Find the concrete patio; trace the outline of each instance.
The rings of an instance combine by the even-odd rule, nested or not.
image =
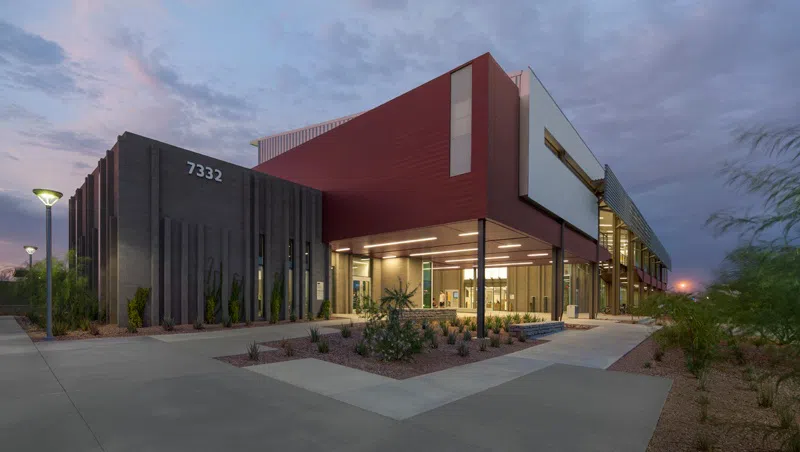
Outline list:
[[[588,450],[645,451],[671,384],[669,380],[603,370],[651,333],[647,326],[604,323],[588,331],[567,331],[547,337],[550,342],[509,355],[400,381],[369,374],[313,359],[238,368],[211,358],[222,354],[243,353],[247,342],[306,336],[309,324],[294,324],[196,334],[42,343],[33,344],[11,317],[0,317],[0,444],[4,450],[116,451],[321,450],[359,451],[420,449],[425,450]],[[343,321],[318,322],[324,333]],[[624,434],[620,434],[620,420],[624,418]]]

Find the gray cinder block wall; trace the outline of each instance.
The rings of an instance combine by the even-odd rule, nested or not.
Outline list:
[[[263,245],[263,275],[264,317],[269,318],[269,307],[275,271],[284,277],[284,304],[281,308],[281,319],[288,317],[292,307],[288,304],[289,240],[294,242],[293,301],[296,315],[305,316],[310,307],[315,316],[329,293],[329,247],[322,242],[322,192],[125,131],[69,201],[69,245],[77,254],[92,259],[87,272],[98,295],[100,308],[108,312],[110,322],[127,326],[127,302],[139,287],[149,287],[152,293],[144,315],[145,325],[157,325],[168,315],[178,323],[190,323],[204,315],[205,293],[209,271],[214,279],[220,282],[219,270],[222,263],[222,299],[217,321],[227,314],[233,276],[242,282],[241,319],[258,317],[258,275],[260,250]],[[309,278],[305,278],[306,243],[309,248]],[[322,283],[322,297],[317,296],[317,283]],[[202,165],[203,175],[197,175]]]

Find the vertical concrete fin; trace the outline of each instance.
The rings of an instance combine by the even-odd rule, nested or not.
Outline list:
[[[184,324],[188,323],[188,310],[189,288],[189,272],[188,265],[189,244],[188,225],[185,221],[181,223],[181,261],[180,265],[181,273],[180,318],[180,323]]]
[[[164,216],[163,223],[164,238],[163,241],[163,293],[162,297],[163,311],[163,317],[172,317],[172,248],[171,219]],[[155,320],[151,325],[159,325],[157,316]]]
[[[205,292],[205,227],[201,224],[197,224],[197,251],[196,270],[197,274],[196,281],[196,308],[197,316],[200,321],[204,318]],[[193,322],[198,319],[192,319]]]
[[[159,315],[159,303],[161,299],[160,288],[160,205],[160,152],[159,148],[150,146],[150,251],[151,273],[150,287],[151,291],[150,304],[150,325],[158,325]]]

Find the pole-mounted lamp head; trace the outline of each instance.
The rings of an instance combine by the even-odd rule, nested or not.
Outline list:
[[[62,193],[57,191],[46,189],[34,189],[33,192],[47,207],[53,206],[63,195]]]
[[[38,249],[38,247],[34,246],[33,246],[28,245],[24,246],[25,251],[30,255],[33,255]]]

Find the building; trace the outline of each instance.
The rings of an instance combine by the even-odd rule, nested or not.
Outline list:
[[[100,298],[117,305],[139,285],[156,287],[150,321],[154,323],[165,313],[191,321],[202,304],[201,260],[192,248],[198,229],[215,238],[202,246],[243,279],[248,316],[269,315],[262,307],[274,287],[274,274],[283,280],[285,299],[282,318],[292,306],[302,315],[329,298],[335,312],[349,313],[363,296],[377,297],[400,280],[418,289],[413,301],[418,308],[448,307],[479,313],[534,312],[557,319],[569,304],[588,317],[602,311],[617,313],[653,291],[666,289],[670,257],[608,166],[600,164],[531,69],[506,74],[489,53],[477,58],[369,111],[253,141],[259,148],[259,166],[248,170],[127,133],[70,201],[71,220],[70,245],[101,260],[92,271],[97,273]],[[222,182],[187,176],[192,163],[225,171]],[[136,256],[135,278],[120,270],[124,251]],[[119,198],[97,216],[85,206],[106,205],[117,189]],[[185,293],[198,307],[182,308]],[[96,193],[87,202],[85,193]]]

